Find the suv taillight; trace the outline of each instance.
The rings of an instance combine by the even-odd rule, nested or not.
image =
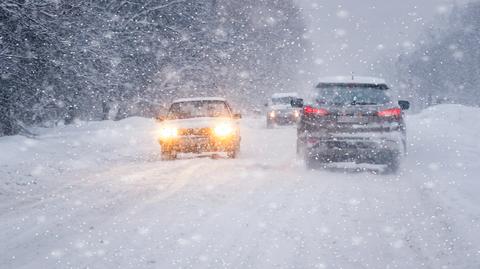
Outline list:
[[[397,118],[401,117],[402,111],[400,108],[391,108],[393,109],[382,110],[384,111],[380,111],[376,114],[380,117],[393,117]]]
[[[325,109],[320,108],[316,108],[309,106],[305,106],[303,110],[304,114],[307,115],[327,116],[330,113]]]

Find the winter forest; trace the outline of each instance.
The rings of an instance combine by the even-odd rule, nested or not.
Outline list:
[[[478,48],[480,44],[480,2],[473,2],[462,8],[455,7],[449,16],[438,20],[437,28],[429,29],[417,40],[417,44],[412,52],[395,59],[396,69],[393,75],[399,80],[400,88],[411,92],[413,96],[421,100],[418,104],[422,107],[444,103],[455,103],[476,106],[480,105],[480,52]]]
[[[63,120],[67,124],[75,118],[96,120],[108,117],[110,109],[116,109],[113,117],[117,119],[133,115],[152,116],[157,105],[176,97],[185,97],[193,93],[200,95],[225,95],[240,103],[245,99],[263,97],[263,89],[285,87],[292,83],[291,78],[304,60],[307,42],[302,38],[304,27],[297,7],[289,0],[261,1],[253,0],[241,1],[219,0],[89,1],[53,1],[49,0],[29,1],[8,0],[0,2],[0,25],[1,91],[0,134],[7,135],[17,133],[25,124],[51,125]]]
[[[24,131],[27,126],[53,126],[59,123],[68,124],[76,118],[86,120],[119,119],[134,115],[151,117],[158,112],[159,105],[178,97],[197,95],[225,95],[240,105],[257,106],[274,90],[298,90],[298,80],[308,78],[308,74],[321,74],[321,67],[305,69],[312,64],[310,40],[305,36],[306,28],[299,8],[293,0],[244,0],[240,1],[224,0],[81,1],[69,0],[3,0],[0,4],[0,135],[10,135]],[[415,97],[421,107],[440,102],[451,102],[472,105],[479,104],[480,96],[477,92],[480,76],[480,53],[478,49],[480,37],[480,3],[475,2],[463,7],[456,7],[448,16],[439,18],[435,28],[427,29],[416,41],[413,51],[378,59],[376,70],[384,65],[395,66],[384,73],[403,95]]]

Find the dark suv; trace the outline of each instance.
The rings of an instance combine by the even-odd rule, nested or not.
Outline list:
[[[316,168],[324,166],[328,163],[341,162],[348,162],[378,164],[386,165],[388,171],[394,172],[398,169],[401,156],[406,152],[406,128],[403,116],[403,110],[409,109],[409,101],[393,102],[388,93],[388,86],[383,80],[371,78],[346,78],[337,77],[322,80],[308,98],[308,102],[305,106],[302,99],[292,100],[292,106],[303,108],[297,134],[297,153],[303,156],[308,168]]]

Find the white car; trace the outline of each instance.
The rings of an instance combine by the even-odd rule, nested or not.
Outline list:
[[[158,136],[158,140],[161,146],[162,159],[167,160],[175,159],[178,153],[195,153],[218,152],[226,152],[229,158],[235,158],[240,150],[240,141],[241,141],[239,124],[240,114],[234,114],[229,104],[224,98],[216,97],[210,97],[206,98],[198,98],[178,99],[172,103],[167,115],[157,118],[161,123]]]
[[[297,123],[300,117],[300,110],[291,106],[291,101],[298,99],[298,94],[294,92],[290,93],[277,93],[273,94],[270,100],[266,105],[267,109],[266,122],[267,128],[271,128],[276,125],[289,125]]]

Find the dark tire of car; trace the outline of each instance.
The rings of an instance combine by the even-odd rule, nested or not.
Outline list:
[[[161,159],[164,161],[174,160],[178,157],[177,156],[176,152],[175,152],[168,150],[162,150],[161,155]]]
[[[326,164],[318,157],[312,156],[310,156],[305,158],[305,164],[307,169],[310,170],[319,170],[324,168]]]
[[[227,157],[231,159],[235,159],[237,156],[237,152],[234,150],[232,151],[227,152]]]
[[[296,149],[297,157],[300,157],[305,156],[305,144],[300,140],[302,139],[297,138],[297,142]]]
[[[408,154],[407,140],[406,139],[402,139],[403,150],[403,154],[406,155]]]
[[[401,158],[400,157],[400,153],[398,152],[392,152],[390,153],[389,153],[386,159],[385,165],[387,166],[385,170],[384,171],[385,174],[396,174],[398,171],[400,167]]]
[[[318,170],[324,168],[326,163],[326,158],[322,156],[314,155],[316,154],[312,154],[308,153],[305,149],[304,154],[304,161],[307,169],[310,170]]]
[[[311,170],[315,170],[319,166],[318,161],[317,159],[312,156],[305,156],[305,165],[307,169]]]
[[[227,157],[231,159],[233,159],[237,158],[239,152],[239,148],[238,147],[233,150],[227,152]]]

